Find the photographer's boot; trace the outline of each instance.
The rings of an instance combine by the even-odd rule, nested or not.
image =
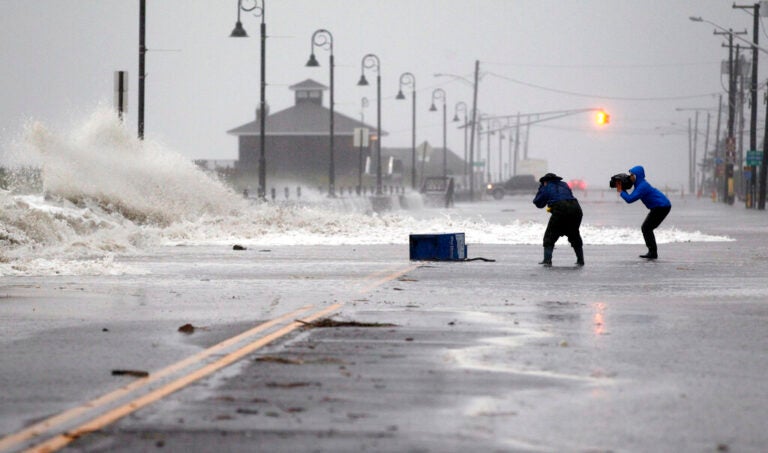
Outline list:
[[[578,266],[584,266],[585,262],[584,263],[583,247],[574,247],[574,251],[576,255],[577,259],[576,263],[574,263]]]
[[[544,247],[544,256],[543,260],[539,263],[545,267],[551,267],[552,265],[552,259],[553,251],[554,247]]]
[[[649,250],[647,254],[641,255],[638,257],[650,260],[654,260],[658,258],[657,251],[655,250]]]

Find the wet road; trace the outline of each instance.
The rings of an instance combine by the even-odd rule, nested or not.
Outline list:
[[[577,269],[568,244],[557,245],[554,269],[539,268],[541,246],[469,244],[469,256],[492,258],[497,262],[410,263],[405,245],[310,247],[280,247],[236,253],[216,247],[182,249],[131,258],[152,269],[146,276],[15,280],[3,286],[2,313],[9,327],[3,332],[2,385],[0,431],[13,434],[45,418],[136,382],[136,378],[109,375],[112,368],[146,369],[151,375],[263,322],[309,305],[313,314],[328,307],[336,320],[395,324],[391,326],[296,329],[173,392],[64,446],[71,451],[468,451],[764,451],[768,441],[763,422],[768,416],[768,335],[764,332],[768,316],[768,234],[766,214],[702,201],[673,199],[674,209],[664,226],[732,237],[737,241],[661,244],[659,261],[647,263],[635,257],[645,249],[638,245],[585,246],[587,266]],[[645,212],[641,205],[621,210],[610,199],[582,200],[588,223],[639,227]],[[504,200],[456,208],[467,215],[481,214],[497,223],[508,216],[536,216],[526,200]],[[75,417],[58,429],[75,430],[87,420]],[[199,327],[191,336],[176,331],[185,322]],[[45,435],[10,446],[9,451],[51,437]],[[225,356],[227,351],[214,351],[200,366]],[[284,324],[305,315],[288,316]]]

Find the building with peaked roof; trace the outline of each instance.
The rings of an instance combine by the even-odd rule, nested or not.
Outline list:
[[[330,109],[323,106],[323,93],[328,87],[310,79],[288,87],[295,92],[295,104],[288,108],[269,115],[265,119],[265,156],[268,185],[271,177],[283,181],[294,181],[320,185],[328,185],[330,157]],[[361,159],[360,148],[353,145],[354,128],[368,128],[369,139],[375,137],[376,128],[340,113],[334,110],[334,158],[336,187],[357,185]],[[260,113],[257,109],[255,120],[226,132],[238,137],[238,158],[237,169],[240,176],[257,175],[260,150]],[[362,149],[362,162],[371,157],[371,146]],[[364,185],[370,184],[370,175],[364,177]]]

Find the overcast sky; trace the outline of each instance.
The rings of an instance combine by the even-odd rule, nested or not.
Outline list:
[[[362,56],[372,52],[380,57],[382,81],[382,127],[390,133],[382,146],[411,146],[410,101],[395,101],[400,73],[411,72],[417,77],[418,119],[417,141],[442,145],[442,117],[428,111],[434,87],[446,89],[450,121],[457,101],[471,102],[471,87],[455,78],[435,78],[437,72],[471,78],[475,59],[481,62],[479,110],[496,115],[603,107],[612,115],[609,127],[595,128],[592,115],[583,114],[540,124],[530,130],[529,157],[548,159],[549,170],[570,178],[586,178],[591,184],[606,185],[609,176],[637,164],[645,165],[649,180],[657,185],[685,185],[688,175],[687,121],[694,113],[675,108],[711,108],[714,134],[718,93],[725,92],[719,64],[728,54],[711,24],[690,22],[689,16],[700,16],[723,27],[751,31],[752,17],[745,11],[732,9],[732,0],[267,0],[267,100],[273,113],[293,105],[293,95],[287,87],[308,77],[329,85],[328,51],[316,51],[321,68],[306,68],[312,32],[323,27],[333,32],[337,111],[359,119],[362,96],[371,99],[365,121],[375,125],[376,87],[357,87]],[[113,103],[113,71],[128,70],[130,79],[128,127],[136,130],[139,0],[0,0],[0,106],[0,131],[3,144],[20,136],[22,124],[31,118],[40,120],[63,131],[82,121],[99,103]],[[225,132],[252,120],[259,101],[259,18],[243,12],[242,21],[251,38],[229,39],[237,15],[237,0],[149,0],[147,14],[146,135],[191,158],[236,159],[237,139]],[[463,133],[449,122],[448,147],[463,155]],[[768,54],[761,54],[760,79],[768,78]],[[498,137],[493,139],[492,160],[497,160]],[[699,118],[702,134],[706,125],[706,112]],[[762,29],[760,41],[768,44],[768,34]]]

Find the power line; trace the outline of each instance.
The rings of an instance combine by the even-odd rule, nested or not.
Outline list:
[[[652,64],[614,64],[578,65],[554,64],[535,64],[513,63],[491,62],[484,61],[481,63],[496,66],[501,66],[531,68],[578,69],[634,69],[643,68],[654,69],[666,67],[670,67],[674,68],[679,67],[704,66],[719,65],[720,61],[713,62],[670,63]]]
[[[542,86],[523,81],[506,76],[490,72],[486,72],[486,74],[491,75],[518,84],[546,91],[574,96],[598,99],[632,101],[656,101],[679,100],[699,98],[714,96],[720,93],[711,93],[683,96],[657,97],[627,97],[609,96],[574,92],[547,87]]]

